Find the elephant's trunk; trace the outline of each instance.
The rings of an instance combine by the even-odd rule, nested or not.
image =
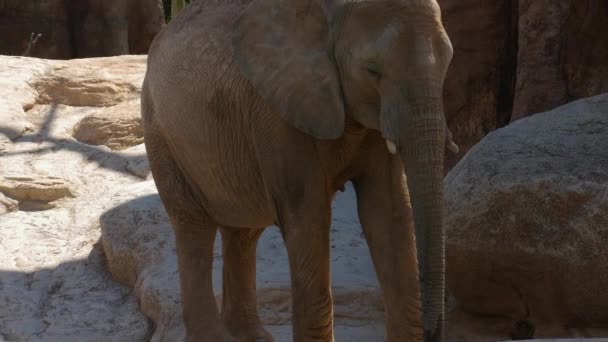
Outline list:
[[[400,110],[398,124],[385,131],[386,135],[395,137],[400,147],[400,156],[404,164],[413,212],[419,271],[420,291],[425,342],[436,342],[443,341],[444,326],[445,282],[445,240],[443,228],[443,168],[445,148],[446,128],[441,100],[439,96],[431,96],[436,100],[429,100],[428,96],[423,104],[411,100],[404,110]]]
[[[429,342],[443,341],[444,302],[445,276],[445,261],[443,221],[443,171],[445,140],[445,126],[442,113],[432,112],[428,112],[414,115],[402,146],[401,157],[404,163],[413,211],[419,271],[420,291],[423,315],[424,341]]]

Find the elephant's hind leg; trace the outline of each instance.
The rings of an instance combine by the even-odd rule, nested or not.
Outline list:
[[[180,279],[183,317],[187,336],[187,341],[192,342],[206,341],[233,342],[238,341],[231,336],[223,325],[219,313],[212,286],[212,268],[214,239],[217,231],[217,224],[211,220],[205,211],[186,178],[174,160],[163,138],[155,129],[148,128],[145,132],[145,141],[152,171],[161,199],[171,221],[175,235]]]
[[[262,326],[257,313],[256,290],[256,250],[257,242],[264,229],[252,229],[227,227],[221,229],[222,240],[223,266],[222,316],[225,325],[232,335],[244,342],[252,342],[261,341],[270,342],[274,339]]]

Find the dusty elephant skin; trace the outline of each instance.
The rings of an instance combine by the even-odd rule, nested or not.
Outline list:
[[[275,224],[281,228],[292,274],[294,341],[330,341],[334,340],[329,269],[329,232],[332,196],[346,181],[352,180],[356,188],[359,216],[385,299],[387,341],[443,341],[444,311],[444,251],[442,189],[444,149],[449,142],[442,103],[442,84],[453,50],[442,25],[439,7],[434,0],[365,2],[256,0],[250,1],[195,2],[182,11],[152,43],[142,93],[142,121],[151,170],[175,232],[181,285],[184,321],[189,341],[273,340],[261,325],[256,311],[255,270],[255,248],[263,228]],[[215,305],[211,277],[213,242],[219,225],[221,231],[224,255],[223,298],[221,313]]]

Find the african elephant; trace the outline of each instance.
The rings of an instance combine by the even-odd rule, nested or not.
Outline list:
[[[384,297],[388,341],[443,341],[444,319],[444,248],[442,186],[445,145],[455,147],[449,138],[442,105],[443,80],[453,52],[441,22],[440,10],[435,0],[342,1],[338,0],[210,0],[192,2],[157,36],[151,46],[142,93],[142,119],[150,165],[162,201],[170,218],[176,239],[185,325],[189,341],[272,341],[272,336],[263,329],[256,311],[255,254],[257,241],[265,227],[276,224],[281,230],[289,258],[293,306],[294,341],[333,341],[333,328],[329,238],[332,196],[349,180],[356,188],[359,216]],[[219,226],[224,252],[223,295],[220,313],[216,305],[211,280],[213,242]]]

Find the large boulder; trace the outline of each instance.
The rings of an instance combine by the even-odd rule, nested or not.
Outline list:
[[[146,56],[125,56],[84,60],[54,61],[32,58],[0,56],[0,341],[148,341],[154,327],[140,310],[132,290],[113,281],[107,271],[99,237],[98,219],[105,208],[103,198],[128,184],[140,182],[146,171],[141,159],[145,158],[145,150],[142,145],[114,152],[106,146],[94,146],[77,141],[72,135],[78,122],[89,115],[112,117],[118,110],[125,116],[139,116],[139,106],[130,106],[130,102],[138,100],[146,64]],[[44,7],[49,1],[27,1]],[[24,122],[22,126],[15,125],[15,117]],[[135,162],[140,168],[130,167]]]
[[[98,112],[90,114],[83,118],[74,128],[74,137],[81,142],[93,145],[105,145],[115,150],[119,150],[138,145],[143,144],[143,130],[141,124],[141,116],[139,112],[139,100],[133,100],[108,108],[104,108]]]
[[[145,54],[152,40],[165,23],[161,0],[60,0],[28,1],[0,0],[0,54],[33,56],[42,58],[65,59],[80,57],[92,57],[130,54]]]
[[[571,326],[586,326],[608,323],[608,255],[606,245],[608,236],[608,94],[577,101],[556,109],[519,120],[490,134],[469,151],[445,179],[448,279],[449,290],[466,310],[479,314],[504,316],[517,320],[527,320],[535,324],[553,323]]]
[[[444,98],[447,120],[456,142],[461,148],[461,154],[445,156],[447,169],[453,167],[467,151],[489,132],[522,117],[551,109],[574,100],[608,92],[608,37],[605,33],[605,28],[608,24],[608,2],[600,0],[497,0],[493,1],[473,0],[439,0],[442,10],[444,23],[454,47],[454,56],[448,71],[444,92]]]

